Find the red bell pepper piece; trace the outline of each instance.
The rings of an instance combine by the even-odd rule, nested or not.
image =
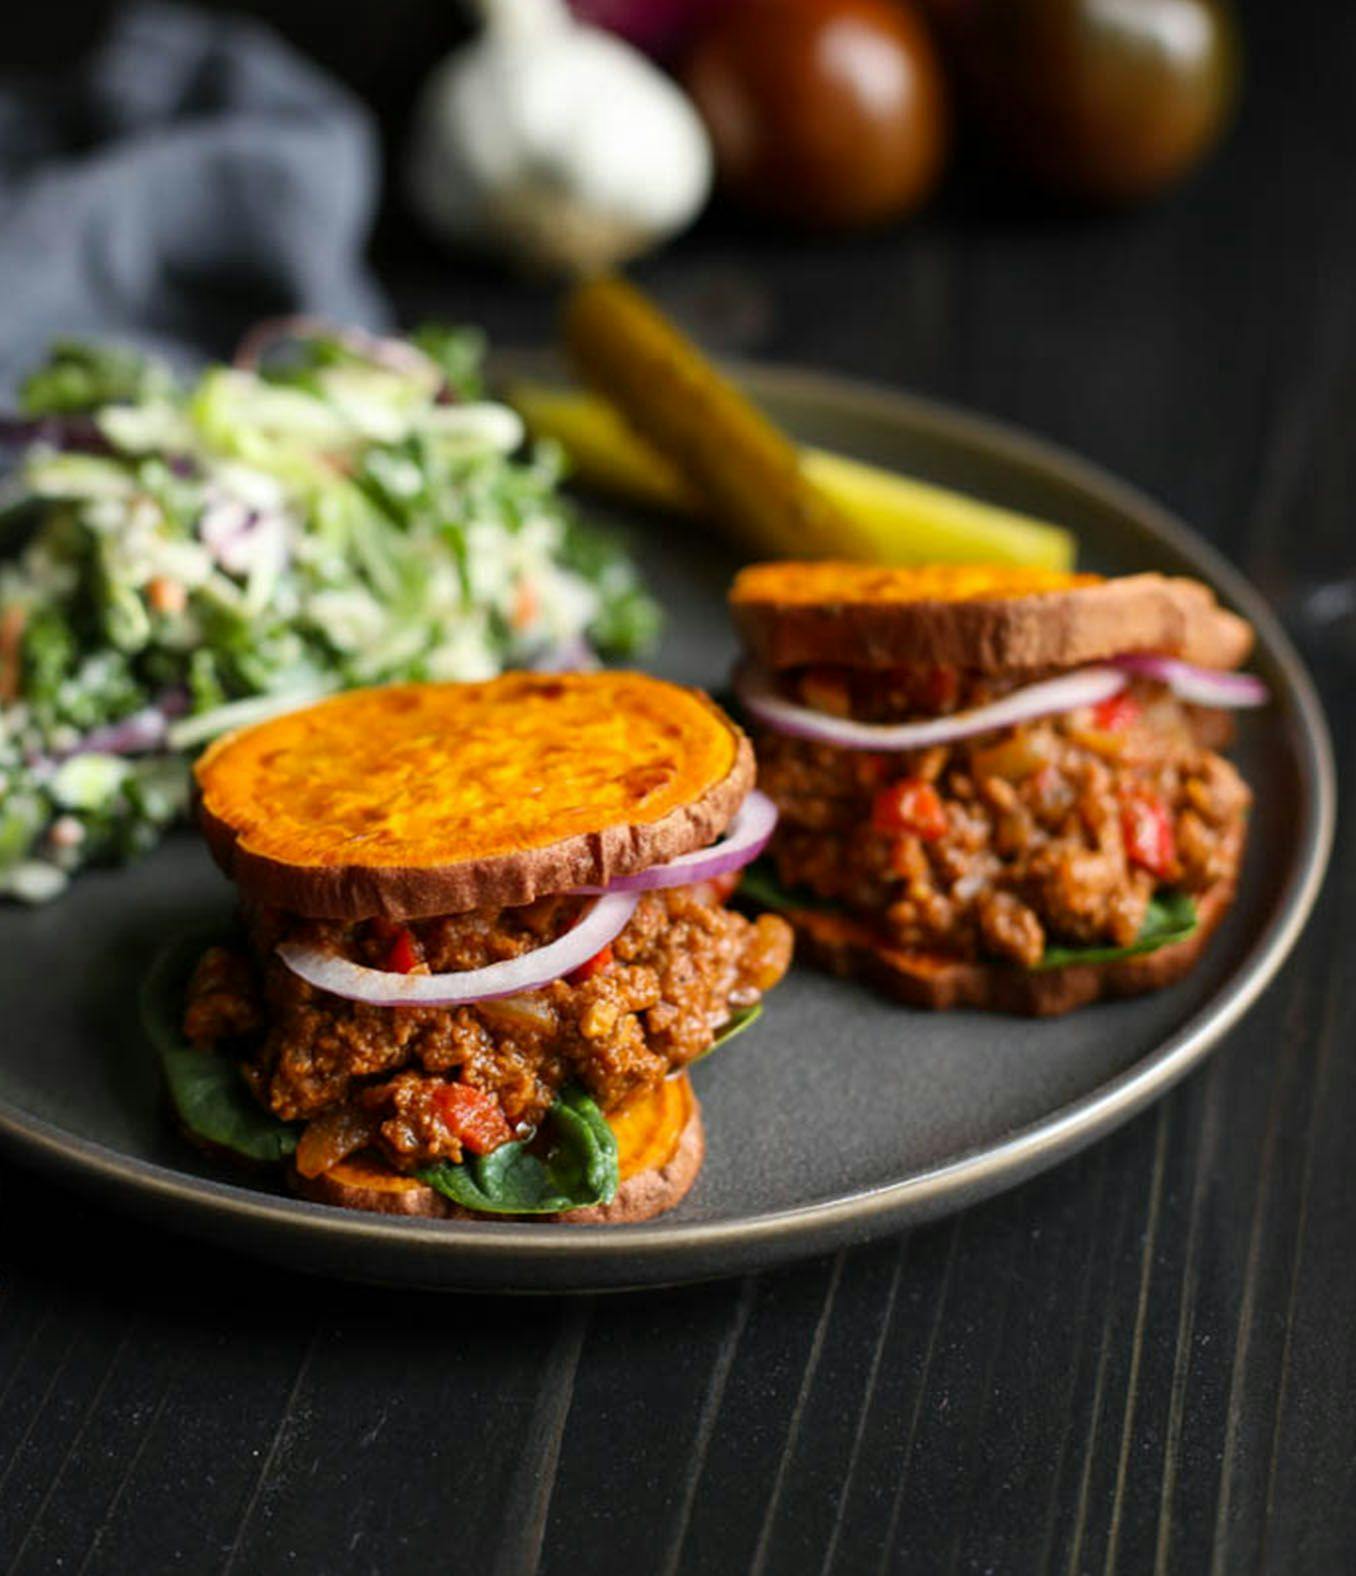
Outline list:
[[[411,931],[402,927],[397,933],[387,953],[383,966],[386,971],[409,975],[422,961],[418,945]]]
[[[489,1153],[512,1139],[513,1132],[497,1099],[491,1094],[464,1083],[450,1083],[440,1087],[434,1094],[434,1102],[444,1123],[459,1140],[464,1150],[477,1155]]]
[[[1170,875],[1176,864],[1175,834],[1172,817],[1161,797],[1152,791],[1142,789],[1132,791],[1123,801],[1121,815],[1124,840],[1128,859],[1161,878]]]
[[[874,830],[889,834],[911,833],[929,842],[941,838],[947,830],[947,820],[944,806],[936,790],[930,783],[918,778],[906,778],[895,782],[880,790],[874,797],[871,820]]]
[[[1121,692],[1098,703],[1093,709],[1094,726],[1101,732],[1116,732],[1124,730],[1138,721],[1142,715],[1142,707],[1139,701],[1129,693]]]

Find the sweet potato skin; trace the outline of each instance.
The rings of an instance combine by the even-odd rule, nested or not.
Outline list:
[[[353,1155],[330,1170],[311,1178],[305,1178],[292,1167],[288,1169],[289,1186],[301,1196],[315,1202],[376,1213],[433,1218],[469,1217],[467,1212],[458,1210],[440,1194],[416,1178],[394,1172],[379,1161]]]
[[[543,894],[606,882],[705,846],[723,831],[754,784],[753,749],[740,729],[705,695],[636,673],[512,674],[477,685],[404,685],[343,695],[217,741],[195,768],[198,820],[216,861],[249,898],[321,919],[414,918],[526,903]]]
[[[1006,566],[945,566],[892,570],[830,562],[753,564],[738,575],[729,594],[732,617],[747,647],[762,665],[772,670],[809,664],[860,666],[947,665],[986,673],[1068,668],[1135,651],[1173,655],[1204,666],[1232,669],[1246,659],[1252,647],[1252,627],[1218,605],[1210,588],[1197,581],[1148,573],[1112,579]]]

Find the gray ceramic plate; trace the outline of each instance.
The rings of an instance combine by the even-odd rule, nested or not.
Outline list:
[[[750,369],[747,385],[795,434],[1065,522],[1080,534],[1087,566],[1116,572],[1153,568],[1201,575],[1258,627],[1257,668],[1275,689],[1276,705],[1245,722],[1238,756],[1259,793],[1244,884],[1234,911],[1198,969],[1179,987],[1138,1001],[1100,1006],[1055,1022],[915,1013],[859,989],[800,969],[772,996],[760,1025],[698,1071],[710,1156],[695,1191],[677,1212],[646,1226],[615,1228],[407,1222],[307,1205],[213,1169],[179,1141],[163,1118],[156,1077],[134,1021],[134,984],[155,944],[194,920],[230,911],[231,893],[188,833],[174,839],[141,866],[84,878],[66,900],[43,911],[0,911],[0,984],[8,1026],[0,1059],[0,1141],[12,1156],[176,1229],[312,1271],[376,1281],[503,1290],[591,1289],[674,1282],[740,1272],[915,1224],[967,1205],[1052,1165],[1134,1115],[1197,1064],[1251,1005],[1293,945],[1320,883],[1334,820],[1333,774],[1324,721],[1308,677],[1275,620],[1248,585],[1200,540],[1141,496],[1042,443],[928,403],[815,377]],[[685,682],[719,686],[733,654],[721,600],[733,562],[718,544],[689,529],[654,520],[634,527],[634,544],[671,616],[656,668]]]

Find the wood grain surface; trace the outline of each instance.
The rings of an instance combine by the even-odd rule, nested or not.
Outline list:
[[[316,1283],[178,1241],[0,1167],[0,1570],[19,1572],[738,1572],[1337,1572],[1356,1568],[1356,949],[1356,852],[1346,826],[1319,909],[1284,975],[1202,1072],[1112,1140],[1034,1183],[934,1229],[750,1280],[656,1294],[569,1302],[429,1297]],[[1335,723],[1345,810],[1356,761],[1356,444],[1356,9],[1310,1],[1247,9],[1250,77],[1241,120],[1221,157],[1188,188],[1147,213],[1090,220],[1030,210],[972,181],[918,226],[844,245],[803,245],[713,222],[641,272],[645,282],[719,348],[850,373],[959,400],[1069,444],[1166,500],[1229,552],[1276,601],[1314,666]],[[404,315],[474,316],[510,344],[546,337],[551,305],[541,294],[388,242],[385,271]]]

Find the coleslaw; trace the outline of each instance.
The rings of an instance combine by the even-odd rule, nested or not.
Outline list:
[[[82,865],[126,859],[151,848],[186,808],[189,758],[217,734],[349,686],[415,679],[477,680],[514,666],[576,666],[641,650],[656,630],[657,612],[620,547],[576,520],[558,492],[562,459],[550,445],[527,449],[518,415],[484,396],[478,335],[466,330],[425,329],[408,341],[288,323],[251,337],[244,364],[210,367],[188,382],[125,349],[62,343],[22,387],[20,416],[0,420],[0,438],[16,451],[0,502],[0,893],[37,903],[58,895]]]

